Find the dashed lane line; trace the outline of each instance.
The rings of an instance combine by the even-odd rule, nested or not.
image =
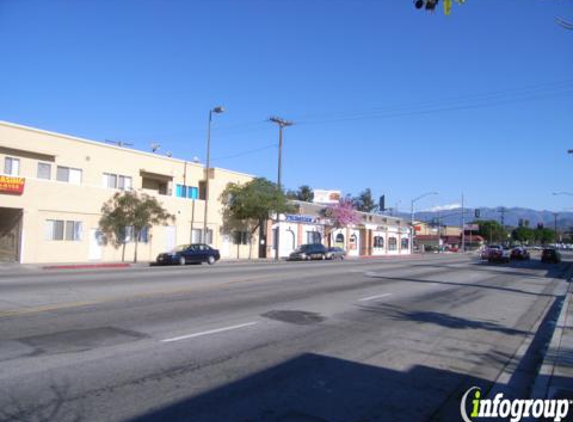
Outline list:
[[[257,322],[249,322],[246,323],[225,327],[206,331],[175,337],[161,340],[161,342],[167,343],[172,342],[190,339],[202,336],[219,333],[233,330],[243,328],[257,324]]]

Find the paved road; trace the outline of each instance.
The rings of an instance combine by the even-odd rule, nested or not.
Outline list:
[[[296,263],[241,263],[228,265],[71,272],[23,273],[0,277],[0,421],[218,421],[335,422],[459,420],[459,398],[472,385],[500,389],[511,395],[524,398],[529,392],[550,322],[554,318],[565,290],[566,263],[556,266],[542,265],[537,261],[507,265],[486,265],[469,257],[432,255],[416,259]]]

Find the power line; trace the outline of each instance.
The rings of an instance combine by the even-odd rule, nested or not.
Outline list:
[[[439,113],[451,111],[468,110],[473,109],[486,108],[503,105],[521,103],[561,96],[568,96],[573,94],[573,90],[570,92],[563,92],[555,94],[551,94],[534,96],[521,98],[509,99],[503,101],[499,101],[479,104],[462,104],[439,108],[431,108],[414,111],[379,113],[374,113],[338,118],[318,120],[314,120],[301,121],[299,125],[309,125],[335,123],[364,120],[371,120],[385,118],[393,118],[420,115]]]
[[[262,151],[278,147],[278,144],[271,144],[273,145],[269,145],[262,147],[258,148],[249,150],[235,154],[230,155],[216,158],[217,159],[212,159],[212,161],[220,161],[228,159],[241,157],[247,155],[253,154]]]
[[[434,100],[401,104],[393,106],[375,107],[369,109],[354,111],[344,111],[329,113],[317,113],[298,116],[298,120],[321,118],[319,117],[329,118],[359,116],[376,113],[389,113],[401,111],[413,111],[412,108],[437,107],[447,106],[453,103],[453,105],[470,101],[492,100],[498,97],[534,94],[538,91],[556,90],[568,89],[573,87],[573,80],[566,80],[555,82],[532,85],[506,90],[493,91],[487,93],[462,95],[440,100]]]

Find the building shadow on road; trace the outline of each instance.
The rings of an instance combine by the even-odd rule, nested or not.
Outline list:
[[[131,419],[129,422],[176,421],[208,422],[216,421],[237,422],[307,422],[443,421],[458,420],[460,413],[460,400],[466,390],[475,385],[486,390],[491,384],[482,379],[446,370],[422,366],[415,366],[404,372],[353,362],[332,357],[309,353],[301,355],[276,366],[194,397],[190,397]]]
[[[520,261],[518,260],[513,260],[508,263],[490,263],[486,260],[475,259],[469,263],[473,271],[478,271],[489,272],[502,275],[508,275],[519,276],[523,278],[538,278],[542,277],[546,278],[567,279],[571,277],[571,269],[573,269],[573,262],[563,260],[560,264],[543,263],[538,259],[534,259]],[[454,264],[442,263],[423,263],[411,265],[414,267],[423,268],[432,268],[448,270],[453,270],[460,271],[462,268]],[[543,274],[533,274],[528,272],[528,270],[541,270],[546,272]]]
[[[358,307],[364,311],[376,313],[382,313],[386,316],[399,321],[413,321],[428,324],[435,324],[450,329],[474,329],[479,330],[494,331],[509,335],[526,335],[530,332],[505,327],[497,323],[486,321],[479,321],[460,317],[443,313],[427,311],[419,311],[403,309],[389,304],[377,304],[373,305],[362,305]]]
[[[508,292],[542,297],[555,297],[555,295],[551,294],[532,292],[526,290],[510,287],[493,284],[475,283],[466,283],[433,279],[425,279],[395,276],[385,276],[381,274],[368,274],[367,277],[375,279],[393,281],[408,282],[426,284],[435,284],[453,286],[467,287]]]

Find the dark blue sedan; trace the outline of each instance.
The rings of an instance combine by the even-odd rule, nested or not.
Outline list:
[[[173,251],[159,254],[156,259],[157,265],[170,265],[174,264],[183,265],[190,263],[199,263],[207,262],[210,266],[220,259],[220,255],[219,251],[205,244],[192,244],[190,245],[181,245],[175,248]]]

